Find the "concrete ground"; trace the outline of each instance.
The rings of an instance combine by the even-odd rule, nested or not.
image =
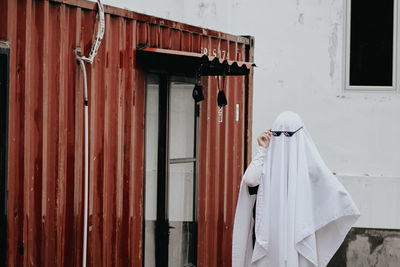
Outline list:
[[[343,243],[328,265],[328,267],[396,267],[400,267],[400,230],[373,229],[361,228],[353,228],[348,234]]]

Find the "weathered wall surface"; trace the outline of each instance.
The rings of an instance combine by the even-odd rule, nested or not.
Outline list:
[[[359,227],[389,228],[400,228],[400,216],[397,193],[400,189],[400,142],[395,141],[400,137],[400,91],[392,92],[361,92],[355,93],[343,92],[345,15],[345,0],[339,1],[300,0],[294,1],[198,0],[175,0],[159,1],[157,5],[145,1],[105,0],[110,3],[134,10],[180,20],[192,24],[238,34],[252,35],[256,38],[255,57],[257,66],[254,73],[253,139],[265,129],[269,128],[276,116],[284,110],[294,110],[300,114],[328,166],[339,178],[352,195],[360,208],[362,215],[357,223]],[[256,142],[253,142],[253,151],[256,151]]]
[[[106,0],[119,6],[165,17],[177,19],[192,24],[238,34],[254,35],[256,40],[255,57],[258,66],[255,70],[254,79],[253,140],[259,132],[269,127],[277,115],[284,110],[294,110],[300,114],[327,164],[353,196],[362,214],[356,225],[360,227],[375,228],[400,229],[399,193],[400,189],[400,144],[397,140],[400,135],[400,90],[392,93],[366,92],[353,93],[343,92],[345,15],[345,0],[339,1],[300,0],[292,1],[237,0],[233,1],[222,0],[175,0],[159,1],[159,6],[144,1]],[[350,233],[344,245],[336,255],[330,266],[365,266],[399,266],[399,237],[397,231],[376,230],[364,230],[358,227]],[[372,240],[382,240],[377,246]],[[257,144],[253,141],[254,152]]]
[[[381,267],[398,267],[400,263],[400,231],[398,230],[369,229],[357,228],[353,228],[347,236],[344,242],[328,265],[328,267],[364,267],[368,266]]]

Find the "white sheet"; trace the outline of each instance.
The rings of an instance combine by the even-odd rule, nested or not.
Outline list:
[[[296,113],[288,111],[279,115],[272,127],[272,131],[294,131],[303,126],[301,130],[291,137],[287,137],[282,134],[278,137],[272,137],[265,159],[257,196],[250,196],[246,185],[242,179],[236,210],[233,233],[232,262],[233,267],[261,266],[282,267],[293,267],[326,266],[344,239],[351,227],[356,221],[360,214],[349,194],[338,180],[329,170],[321,158],[301,119]],[[253,223],[255,224],[256,243],[253,250],[252,241],[252,231]],[[256,207],[256,221],[253,222],[252,213],[255,198],[257,198]]]

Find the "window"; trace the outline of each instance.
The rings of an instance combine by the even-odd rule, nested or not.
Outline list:
[[[397,1],[391,0],[374,1],[372,0],[347,0],[347,25],[346,48],[346,90],[395,90],[397,77],[396,66],[396,36]]]
[[[7,239],[6,232],[7,219],[6,221],[7,201],[7,197],[6,193],[7,187],[8,154],[8,95],[9,87],[8,83],[9,79],[9,51],[8,47],[0,42],[0,232],[2,233],[0,236],[0,266],[5,266],[6,262],[6,245]]]

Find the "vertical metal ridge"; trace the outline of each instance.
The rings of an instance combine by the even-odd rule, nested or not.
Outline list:
[[[48,158],[47,154],[48,138],[48,87],[49,81],[48,72],[49,68],[48,64],[49,46],[48,48],[49,38],[49,33],[48,29],[49,25],[49,8],[48,3],[43,2],[41,8],[36,5],[36,15],[34,19],[41,20],[42,25],[38,25],[38,29],[42,31],[38,34],[43,35],[43,39],[39,39],[39,46],[42,52],[43,61],[40,69],[42,76],[42,80],[37,89],[37,90],[41,90],[42,94],[41,98],[42,112],[42,140],[40,144],[42,151],[42,166],[41,188],[35,188],[35,191],[40,192],[41,197],[38,201],[41,207],[40,216],[40,244],[39,248],[45,248],[46,232],[45,226],[46,208],[46,185],[48,173],[47,166]],[[43,250],[38,258],[38,262],[35,264],[40,264],[42,259],[44,258],[45,250]]]
[[[20,55],[24,59],[20,59],[21,67],[21,79],[19,85],[24,94],[23,127],[24,136],[23,137],[23,152],[26,158],[24,162],[23,183],[24,190],[23,201],[24,218],[23,222],[24,226],[23,237],[23,246],[26,251],[23,255],[24,261],[24,265],[33,264],[33,260],[36,252],[34,247],[31,248],[31,241],[35,239],[33,235],[33,227],[33,223],[30,219],[30,199],[32,195],[31,186],[31,176],[30,133],[30,94],[29,72],[30,58],[29,48],[31,33],[28,28],[31,23],[32,10],[31,9],[31,1],[25,1],[24,4],[19,5],[17,9],[21,10],[18,17],[22,16],[22,18],[17,20],[19,21],[17,29],[21,44],[23,44],[23,48]]]
[[[118,235],[118,246],[117,250],[118,254],[118,266],[129,266],[129,238],[127,238],[129,219],[128,215],[129,207],[129,174],[131,164],[129,155],[131,150],[130,143],[130,133],[131,131],[129,122],[130,118],[130,112],[132,108],[131,99],[131,93],[129,81],[129,75],[132,62],[132,58],[131,53],[133,52],[131,35],[132,33],[129,26],[129,22],[125,20],[121,20],[122,25],[121,33],[122,37],[120,41],[120,56],[121,88],[123,96],[120,103],[121,107],[121,121],[122,119],[121,128],[122,136],[121,149],[120,153],[121,157],[121,172],[120,205],[120,213]]]
[[[44,150],[46,154],[46,162],[45,166],[46,174],[43,183],[43,188],[42,205],[43,213],[42,220],[44,224],[44,252],[42,255],[41,263],[45,266],[53,266],[56,264],[57,246],[57,211],[58,205],[57,200],[57,186],[59,179],[59,170],[58,166],[59,160],[59,144],[60,140],[59,125],[59,110],[60,92],[61,88],[60,83],[60,67],[62,54],[60,56],[62,30],[61,29],[61,5],[52,5],[49,10],[49,23],[46,28],[49,32],[48,39],[55,44],[48,48],[48,87],[46,93],[46,98],[44,103],[47,107],[43,110],[46,114],[46,128],[44,126],[46,146]]]
[[[239,131],[241,138],[238,139],[238,140],[240,144],[240,156],[238,164],[238,174],[239,176],[243,173],[244,169],[244,164],[245,154],[244,147],[246,135],[244,125],[245,127],[244,120],[241,120],[238,122],[239,126]],[[245,80],[243,76],[242,76],[237,77],[237,78],[239,82],[239,86],[240,90],[238,93],[238,98],[239,98],[238,102],[242,107],[240,110],[240,117],[244,118],[244,108],[243,108],[245,101],[245,97],[244,95],[246,91],[245,88],[245,83],[244,85]],[[239,45],[240,49],[240,54],[246,61],[246,49],[245,45],[241,44]],[[240,177],[237,178],[240,179]]]
[[[219,165],[217,153],[218,141],[218,123],[216,90],[217,86],[215,77],[211,77],[209,80],[210,84],[210,116],[211,130],[209,138],[211,139],[210,145],[208,153],[208,158],[210,158],[210,167],[209,186],[207,194],[208,198],[207,198],[209,209],[209,225],[208,234],[210,251],[208,253],[211,266],[216,264],[217,237],[216,239],[217,231],[217,213],[219,189],[218,165]],[[211,38],[211,48],[213,48],[213,38]]]
[[[200,109],[199,150],[199,177],[198,181],[199,185],[198,206],[198,259],[198,266],[205,266],[205,255],[204,251],[206,247],[206,230],[207,228],[205,224],[206,220],[206,189],[207,179],[202,179],[202,177],[207,177],[207,162],[205,159],[207,152],[207,134],[209,130],[207,113],[208,115],[208,100],[209,92],[208,79],[207,77],[203,77],[202,81],[205,100],[200,103]]]
[[[223,233],[224,231],[223,240],[223,253],[225,261],[224,263],[229,266],[230,264],[231,248],[230,243],[232,230],[230,226],[232,219],[231,213],[232,213],[230,200],[231,200],[233,195],[231,192],[232,184],[232,169],[230,163],[232,162],[233,152],[232,153],[233,143],[232,132],[231,130],[234,124],[234,120],[235,112],[233,102],[234,104],[234,91],[235,77],[229,77],[227,84],[227,99],[228,103],[227,110],[227,116],[225,136],[225,140],[226,146],[224,151],[226,156],[225,159],[225,165],[226,169],[224,175],[225,182],[224,195],[225,196],[224,203],[224,226]],[[227,50],[230,51],[230,48]]]
[[[21,146],[20,137],[21,133],[20,128],[20,112],[22,107],[19,101],[20,90],[17,86],[17,44],[17,23],[10,19],[18,16],[17,2],[11,1],[2,1],[7,3],[6,16],[0,16],[3,18],[7,18],[7,22],[3,23],[5,33],[2,33],[2,39],[5,35],[10,44],[10,50],[15,52],[10,54],[10,69],[9,92],[9,121],[14,123],[9,123],[9,127],[8,134],[9,138],[8,153],[9,164],[8,173],[8,179],[7,226],[7,266],[14,266],[21,265],[21,261],[22,257],[18,253],[19,244],[22,243],[21,236],[23,213],[21,204],[19,200],[21,194],[19,194],[20,180],[22,169],[18,166],[23,160],[23,153],[20,153]]]
[[[102,265],[106,266],[110,265],[111,241],[109,229],[110,219],[109,220],[110,204],[111,200],[109,194],[109,183],[108,179],[112,179],[109,172],[110,166],[109,167],[110,155],[109,146],[108,142],[110,142],[109,137],[110,133],[109,124],[110,102],[111,84],[111,73],[110,68],[111,62],[110,54],[112,37],[108,36],[113,33],[108,26],[105,33],[107,37],[104,44],[106,51],[106,63],[105,70],[106,68],[105,79],[105,103],[104,126],[104,159],[103,196],[103,236],[102,236],[104,244],[103,251],[104,258],[103,259]],[[105,19],[106,25],[110,25],[110,15],[106,14]]]
[[[175,29],[171,29],[171,49],[178,50],[182,49],[181,48],[181,38],[180,36],[182,32],[179,30]]]
[[[231,264],[231,251],[232,229],[231,224],[233,224],[233,217],[232,213],[236,210],[232,206],[232,201],[231,201],[234,196],[232,193],[233,179],[233,171],[231,167],[231,162],[233,162],[233,147],[234,141],[232,131],[233,126],[234,128],[235,106],[234,97],[235,89],[236,77],[229,77],[227,85],[228,91],[227,89],[228,112],[228,116],[226,136],[226,140],[227,146],[225,150],[226,155],[225,162],[227,169],[225,173],[226,177],[226,181],[224,215],[224,225],[225,227],[224,232],[223,243],[225,246],[223,252],[224,253],[225,265],[230,266]],[[231,42],[227,42],[227,52],[226,57],[230,59],[234,58],[235,54],[235,43]]]
[[[67,36],[65,35],[68,31],[67,14],[66,15],[67,10],[64,4],[60,6],[60,32],[64,34],[61,34],[60,39],[59,70],[60,68],[59,87],[59,113],[58,122],[59,120],[58,129],[59,138],[58,155],[58,180],[56,186],[56,201],[57,205],[56,216],[56,242],[57,246],[53,266],[64,266],[65,230],[66,187],[66,179],[67,175],[66,168],[67,164],[66,160],[67,156],[67,108],[67,91],[68,89],[66,81],[67,74],[68,74],[66,66],[66,60],[71,52],[67,44]],[[45,2],[44,18],[45,24],[49,22],[49,3]],[[48,43],[48,40],[44,41]]]
[[[214,195],[209,193],[213,189],[211,182],[210,176],[215,178],[214,169],[214,162],[213,153],[210,152],[215,143],[214,136],[213,136],[215,124],[215,116],[212,110],[216,107],[210,103],[215,100],[213,92],[215,89],[212,85],[212,81],[213,77],[209,77],[207,80],[208,86],[207,85],[208,90],[207,115],[208,124],[207,131],[207,141],[206,153],[205,158],[207,163],[206,165],[207,169],[205,178],[206,182],[205,187],[205,220],[204,222],[206,227],[205,230],[205,239],[206,247],[209,248],[210,252],[214,249],[212,246],[212,231],[211,233],[214,212],[212,205],[214,202]],[[212,253],[208,253],[206,260],[212,263]]]
[[[125,32],[126,30],[124,20],[119,17],[117,18],[119,26],[118,27],[119,31],[118,46],[118,57],[119,61],[118,68],[118,115],[117,114],[118,122],[118,138],[117,145],[118,143],[117,158],[117,168],[116,191],[116,214],[115,218],[116,222],[116,233],[115,244],[116,242],[115,265],[120,267],[120,253],[122,248],[121,245],[122,236],[121,233],[121,227],[123,211],[123,194],[124,190],[123,175],[123,169],[124,165],[123,156],[123,147],[124,135],[123,130],[124,118],[123,109],[125,97],[124,78],[124,74],[123,69],[124,67],[123,54],[126,45]]]
[[[83,203],[83,165],[83,110],[82,106],[83,96],[83,81],[81,71],[76,61],[75,62],[75,79],[73,99],[74,99],[74,164],[74,186],[73,195],[74,213],[73,222],[74,220],[73,231],[74,239],[72,249],[73,247],[72,261],[74,265],[80,265],[80,260],[82,256],[82,227],[83,219],[82,215]],[[82,12],[81,8],[78,8],[76,13],[75,36],[75,47],[84,47],[81,38]]]
[[[207,224],[206,226],[207,210],[206,193],[207,189],[208,165],[207,156],[209,125],[208,121],[209,107],[209,94],[210,96],[208,77],[202,77],[201,84],[203,85],[203,89],[205,100],[200,103],[200,107],[199,152],[199,177],[198,181],[199,185],[198,206],[198,254],[197,253],[198,258],[197,262],[199,266],[207,266],[206,259],[206,255],[205,251],[207,246]],[[208,38],[203,36],[200,39],[201,46],[208,49]]]
[[[235,180],[235,173],[233,168],[230,169],[231,173],[231,176],[230,176],[232,183],[231,182],[232,185],[230,190],[232,190],[232,198],[230,204],[232,214],[232,225],[233,223],[236,204],[236,197],[234,196],[237,196],[235,188],[239,186],[240,184],[240,180],[239,183]],[[232,58],[236,59],[237,51],[237,43],[231,43],[230,46],[230,58]],[[235,77],[233,85],[231,86],[233,87],[232,100],[230,101],[234,102],[235,100],[235,93],[237,89],[237,81]],[[236,147],[232,146],[231,151],[231,160],[229,160],[233,163],[234,162],[235,152],[235,148]],[[233,140],[235,140],[234,123],[232,123],[232,127],[230,133]]]
[[[93,192],[91,193],[93,196],[90,200],[91,206],[93,206],[93,211],[90,212],[91,216],[89,227],[90,231],[89,230],[90,243],[88,243],[89,251],[88,266],[102,266],[104,261],[104,219],[103,215],[104,205],[104,186],[105,175],[104,171],[105,159],[104,142],[105,126],[105,105],[104,101],[106,96],[106,70],[108,46],[108,30],[106,26],[106,32],[104,36],[103,42],[100,47],[94,63],[92,72],[94,73],[95,79],[92,87],[91,88],[91,93],[93,100],[91,104],[90,104],[93,110],[92,115],[89,119],[93,121],[90,131],[93,135],[93,149],[94,157],[92,161],[93,163],[93,169],[91,169],[92,183]]]
[[[24,82],[19,85],[24,87],[24,130],[25,134],[24,139],[24,151],[26,158],[24,165],[24,185],[25,189],[24,200],[24,211],[25,237],[24,244],[28,247],[35,247],[24,255],[26,261],[35,264],[38,257],[38,250],[40,253],[40,242],[38,249],[38,232],[40,232],[40,223],[37,219],[38,215],[40,219],[40,211],[36,214],[35,200],[40,194],[39,190],[35,191],[35,182],[40,175],[41,169],[39,165],[41,160],[40,145],[40,128],[40,120],[37,126],[36,124],[38,120],[32,115],[36,113],[40,116],[40,111],[38,111],[40,103],[38,99],[41,92],[35,89],[38,87],[37,81],[30,70],[30,57],[31,51],[37,47],[36,39],[30,34],[30,29],[33,20],[31,16],[26,16],[25,26],[19,34],[23,35],[24,44],[25,66],[22,74],[24,77]],[[31,3],[26,3],[23,10],[28,13],[32,11]],[[35,60],[34,56],[32,59]]]
[[[76,62],[73,50],[78,45],[86,56],[91,46],[97,10],[82,8],[78,5],[49,1],[25,0],[18,4],[11,0],[0,3],[8,12],[1,11],[0,37],[9,39],[11,49],[10,61],[9,166],[7,234],[7,266],[41,265],[46,266],[80,266],[82,254],[83,214],[83,122],[83,83],[81,70]],[[136,65],[136,47],[144,45],[196,52],[218,53],[223,50],[233,60],[247,58],[253,51],[231,39],[227,40],[211,31],[192,31],[178,23],[173,25],[153,23],[107,14],[104,39],[93,64],[87,66],[89,101],[89,193],[88,266],[142,266],[144,147],[145,72]],[[228,106],[224,107],[223,123],[218,123],[217,86],[215,77],[203,77],[205,100],[200,103],[198,222],[198,266],[230,266],[231,239],[236,200],[244,164],[250,149],[248,138],[250,124],[244,123],[251,111],[251,99],[245,97],[251,88],[251,78],[227,77],[227,90]],[[240,103],[240,122],[235,122],[235,104]]]
[[[135,116],[135,156],[134,179],[136,180],[134,187],[134,192],[135,198],[133,204],[134,209],[133,228],[133,235],[132,239],[134,251],[132,262],[132,266],[139,266],[142,262],[142,233],[143,203],[143,178],[144,170],[143,166],[144,152],[144,120],[145,86],[145,73],[140,70],[136,70],[136,85]]]
[[[112,242],[110,259],[111,259],[110,264],[117,264],[117,241],[118,227],[117,223],[118,219],[118,200],[119,168],[119,163],[120,157],[118,154],[120,137],[120,119],[119,115],[120,95],[120,77],[119,66],[120,62],[119,45],[120,40],[119,17],[110,17],[111,21],[109,25],[114,29],[112,36],[111,56],[110,58],[112,73],[112,84],[111,89],[112,93],[112,113],[113,117],[111,127],[107,127],[113,129],[112,139],[113,143],[112,150],[112,176],[108,179],[112,188],[112,201],[110,217],[112,237],[111,238]]]
[[[238,152],[239,154],[237,142],[235,142],[233,148],[233,152],[232,167],[233,173],[232,177],[233,185],[236,186],[237,184],[241,184],[237,182],[240,181],[240,178],[238,177],[237,168],[236,169],[237,164]],[[236,141],[238,138],[238,134],[237,127],[236,123],[234,123],[233,128],[233,139]],[[234,96],[233,96],[235,103],[237,100],[237,94],[238,86],[238,82],[236,79],[234,86]],[[237,46],[236,48],[236,56],[237,54]],[[237,196],[237,194],[235,194],[233,195]]]
[[[252,133],[253,111],[253,79],[254,71],[255,70],[251,69],[249,75],[245,77],[245,111],[244,115],[247,119],[245,122],[246,135],[245,138],[245,158],[244,167],[246,167],[250,164],[251,160],[252,152]],[[254,62],[254,37],[250,37],[250,44],[246,50],[247,57],[250,62]]]
[[[162,48],[169,49],[171,46],[171,28],[167,27],[160,26],[160,47]]]
[[[211,150],[214,143],[213,136],[215,120],[212,110],[216,107],[210,103],[213,101],[214,94],[211,79],[214,79],[216,77],[207,77],[207,98],[207,120],[206,147],[204,158],[206,162],[206,170],[205,183],[204,192],[205,190],[204,221],[205,228],[204,230],[205,248],[212,250],[211,246],[212,242],[212,235],[210,231],[212,225],[213,215],[212,205],[211,205],[213,196],[210,193],[212,186],[210,177],[215,177],[213,167],[213,158],[209,155],[212,155]],[[209,255],[204,255],[206,264],[212,260],[212,255],[207,253]],[[211,46],[211,38],[207,37],[207,46],[210,50]]]
[[[218,257],[218,264],[224,266],[226,263],[227,259],[225,256],[229,248],[226,243],[226,216],[227,190],[227,170],[228,166],[227,157],[228,157],[227,150],[230,143],[227,139],[227,133],[229,130],[229,123],[233,118],[231,114],[232,106],[233,108],[232,102],[228,102],[228,105],[224,107],[223,120],[221,124],[222,133],[220,133],[221,143],[219,150],[222,158],[220,165],[224,167],[222,169],[220,172],[221,187],[220,191],[224,193],[220,195],[219,204],[219,212],[218,221],[219,227],[218,234],[219,232],[218,240],[219,244],[218,245],[219,250],[216,255],[222,255],[222,257]],[[220,51],[226,51],[225,58],[229,56],[229,46],[227,41],[221,40],[220,43]],[[227,76],[226,81],[225,93],[228,100],[231,93],[230,84],[231,78]]]
[[[105,35],[101,48],[103,50],[102,59],[102,70],[99,74],[101,77],[100,81],[101,81],[101,96],[99,93],[99,98],[96,99],[96,105],[98,101],[99,108],[98,119],[101,124],[96,129],[99,127],[98,132],[101,133],[101,137],[99,141],[100,148],[99,149],[99,164],[98,166],[100,173],[98,181],[97,181],[100,185],[98,189],[98,199],[100,203],[98,212],[99,216],[98,221],[99,223],[98,238],[101,244],[101,247],[98,252],[101,256],[100,259],[94,259],[95,261],[97,260],[99,266],[105,266],[106,256],[106,244],[107,240],[105,238],[106,224],[105,226],[106,221],[104,216],[107,203],[105,196],[105,190],[107,189],[106,178],[106,171],[105,167],[107,163],[106,152],[105,148],[106,144],[105,137],[106,139],[106,120],[105,120],[107,108],[105,102],[107,97],[108,73],[108,68],[109,34],[110,30],[109,27],[106,27],[104,37]],[[106,24],[109,23],[109,16],[105,16]]]
[[[218,175],[220,183],[218,193],[219,198],[218,203],[218,207],[217,240],[217,265],[224,266],[225,264],[226,258],[218,255],[224,255],[226,251],[226,246],[224,242],[225,232],[225,214],[226,192],[226,177],[225,172],[227,163],[226,158],[226,139],[227,123],[230,118],[229,115],[229,109],[232,104],[230,102],[228,106],[223,107],[223,121],[219,125],[219,129],[220,131],[218,135],[220,141],[219,147],[218,145],[219,162],[220,169]],[[229,53],[227,42],[223,40],[220,40],[218,51],[225,51]],[[220,88],[225,91],[225,93],[228,99],[229,87],[229,79],[227,76],[225,83],[225,88]],[[222,58],[222,52],[221,53],[220,53]],[[225,53],[225,57],[227,56]]]
[[[126,123],[127,135],[127,141],[126,146],[130,149],[125,150],[126,156],[126,177],[128,185],[125,198],[127,206],[125,210],[126,214],[125,218],[126,220],[126,226],[128,237],[126,241],[126,247],[128,255],[127,260],[127,265],[132,265],[133,254],[132,249],[132,241],[131,234],[133,230],[130,223],[132,221],[133,213],[134,178],[134,140],[135,130],[134,126],[135,110],[135,94],[133,82],[134,80],[134,68],[136,40],[136,29],[137,21],[127,21],[128,44],[129,43],[126,60],[127,60],[127,67],[126,72],[128,73],[126,81],[126,86],[128,94],[126,107],[127,117]],[[142,231],[142,228],[138,230]]]
[[[75,120],[76,108],[75,106],[77,90],[79,85],[77,65],[72,49],[78,45],[77,38],[77,31],[79,31],[80,25],[79,21],[80,15],[80,9],[76,8],[68,8],[68,32],[67,45],[68,49],[65,51],[68,56],[66,58],[66,66],[64,66],[66,73],[66,115],[67,119],[66,124],[67,131],[66,142],[66,162],[65,197],[66,201],[65,212],[65,240],[63,252],[64,256],[64,265],[67,266],[75,264],[76,258],[76,251],[77,247],[75,229],[76,229],[75,218],[75,205],[73,201],[75,200],[75,156],[78,157],[75,153]]]
[[[213,156],[212,157],[212,164],[214,164],[213,174],[214,180],[212,188],[210,189],[209,196],[212,196],[210,203],[211,209],[213,213],[211,222],[213,227],[210,230],[210,237],[212,241],[211,246],[211,251],[209,252],[212,263],[214,265],[218,264],[218,238],[219,224],[218,220],[219,210],[218,211],[220,192],[220,178],[219,173],[220,161],[219,152],[220,140],[219,136],[221,123],[219,121],[218,114],[217,99],[217,95],[216,88],[218,88],[217,83],[218,82],[215,78],[211,78],[211,93],[213,97],[210,103],[212,106],[211,112],[213,120],[213,133],[211,137],[215,141],[210,152]],[[216,51],[219,51],[220,47],[219,39],[211,38],[211,50],[216,49]],[[222,86],[222,77],[219,78],[220,86]]]
[[[217,207],[217,230],[216,237],[217,245],[216,243],[217,251],[216,249],[217,259],[217,266],[223,266],[226,258],[219,256],[224,254],[224,249],[225,247],[223,241],[225,225],[224,224],[224,216],[225,190],[225,164],[226,160],[225,147],[225,139],[226,123],[228,119],[228,106],[223,107],[223,120],[218,126],[217,131],[218,143],[216,150],[218,156],[219,168],[217,174],[219,184],[216,192],[216,196],[218,196]],[[228,89],[224,91],[227,93]]]

